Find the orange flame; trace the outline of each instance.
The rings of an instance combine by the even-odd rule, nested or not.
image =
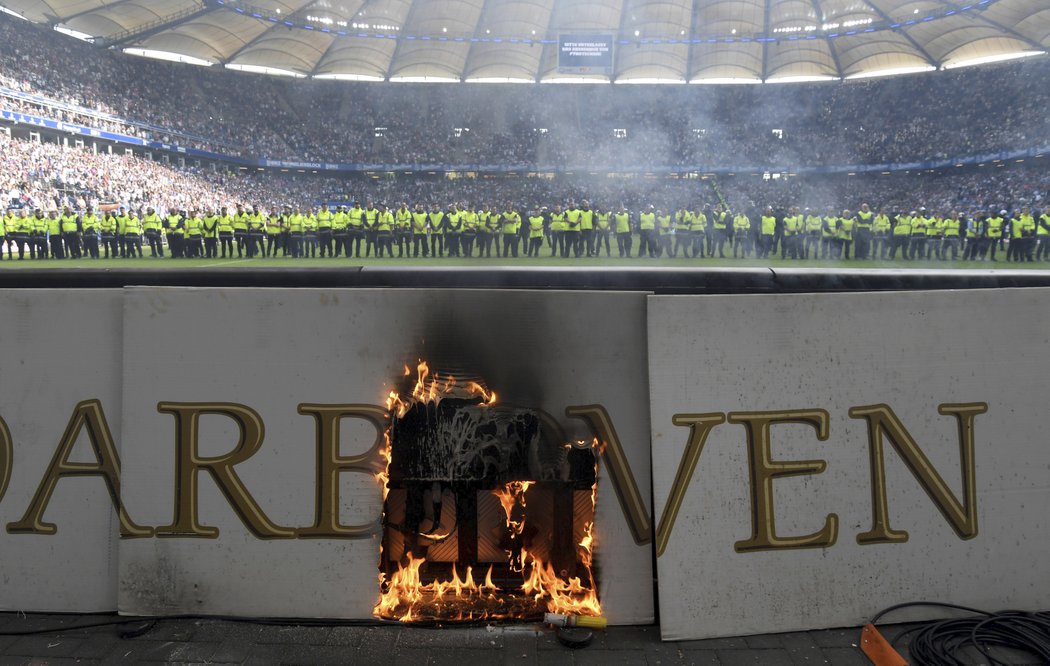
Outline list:
[[[429,620],[474,620],[524,618],[543,611],[566,614],[600,616],[602,612],[592,568],[594,539],[593,520],[588,521],[576,550],[579,576],[559,575],[551,564],[526,548],[523,539],[526,517],[526,494],[536,481],[512,481],[491,492],[501,503],[505,517],[504,523],[513,548],[507,552],[509,569],[522,575],[521,586],[500,588],[493,580],[494,567],[490,565],[482,583],[476,583],[471,565],[466,567],[461,579],[458,566],[451,566],[451,579],[423,582],[428,561],[408,552],[395,572],[379,574],[380,596],[372,611],[375,616],[409,622]],[[474,380],[461,387],[454,376],[431,375],[427,363],[421,360],[417,366],[417,378],[411,392],[414,401],[435,402],[454,391],[480,397],[485,405],[494,405],[497,395]],[[389,468],[391,457],[391,430],[388,426],[380,452],[386,462],[384,470],[375,475],[383,488],[384,505],[388,494]],[[386,406],[392,415],[403,416],[410,406],[395,391],[389,391]],[[595,508],[597,488],[596,482],[591,489],[591,517]],[[581,440],[576,446],[586,446]]]

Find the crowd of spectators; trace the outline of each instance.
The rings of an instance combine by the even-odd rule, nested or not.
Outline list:
[[[864,81],[750,86],[556,86],[355,83],[290,79],[156,61],[105,50],[35,25],[0,15],[0,88],[39,95],[65,107],[0,97],[0,106],[156,140],[254,158],[374,164],[486,164],[529,168],[570,167],[609,168],[754,166],[775,168],[924,161],[1050,145],[1050,87],[1050,59],[1043,57],[998,65]]]
[[[640,210],[651,205],[667,210],[721,204],[732,210],[752,210],[766,207],[856,208],[862,201],[886,210],[906,210],[923,206],[933,210],[985,210],[1020,207],[1045,208],[1050,191],[1050,167],[1041,160],[929,173],[860,174],[836,176],[681,178],[649,176],[486,176],[406,175],[402,174],[329,176],[304,173],[178,166],[136,156],[101,152],[52,143],[13,138],[0,131],[0,191],[6,194],[5,206],[56,211],[67,205],[76,210],[107,203],[177,210],[242,204],[271,209],[285,206],[312,207],[322,203],[384,202],[392,206],[404,201],[429,208],[455,202],[474,207],[512,206],[520,210],[586,199],[606,207]]]

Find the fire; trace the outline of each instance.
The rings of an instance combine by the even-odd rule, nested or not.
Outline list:
[[[506,563],[489,566],[480,584],[476,579],[474,565],[429,561],[410,548],[401,544],[404,553],[394,570],[379,573],[380,596],[373,610],[375,616],[404,622],[533,619],[546,612],[578,615],[601,616],[601,610],[593,568],[593,519],[597,489],[597,461],[595,457],[595,483],[590,488],[590,519],[585,522],[582,537],[576,545],[575,576],[556,569],[529,540],[526,524],[526,502],[529,491],[543,486],[542,481],[516,480],[503,483],[490,491],[502,508]],[[392,422],[385,432],[382,453],[388,464],[376,477],[384,489],[384,525],[387,525],[386,503],[390,490],[390,466],[393,459],[391,446],[394,418],[403,418],[414,403],[436,404],[448,397],[463,398],[483,408],[497,404],[497,394],[474,380],[462,383],[450,375],[432,374],[426,362],[419,361],[410,401],[402,400],[397,391],[390,391],[386,399]],[[434,506],[441,506],[444,494],[429,490]],[[417,536],[435,544],[443,540],[421,533]],[[436,528],[441,518],[435,508],[432,522]],[[576,448],[587,448],[583,442],[576,442]]]

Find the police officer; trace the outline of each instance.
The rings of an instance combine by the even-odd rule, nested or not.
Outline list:
[[[259,209],[257,205],[254,205],[248,219],[248,258],[254,258],[263,252],[264,243],[265,227],[266,222],[263,214]],[[331,244],[329,238],[329,252],[331,252]]]
[[[237,248],[237,254],[238,258],[242,258],[247,248],[249,215],[248,211],[238,204],[233,219],[233,235]]]
[[[164,230],[167,240],[170,253],[172,258],[180,258],[184,257],[185,251],[185,221],[182,215],[176,209],[171,208],[164,219]],[[232,226],[231,228],[231,239],[232,237]]]
[[[146,214],[142,220],[142,225],[152,257],[163,257],[163,244],[161,240],[162,222],[160,218],[152,207],[149,207]]]
[[[564,258],[568,258],[571,254],[578,258],[581,253],[581,219],[582,211],[576,207],[575,202],[570,201],[565,211],[564,243],[561,255]]]
[[[195,258],[201,258],[203,255],[203,246],[204,224],[203,220],[196,210],[191,210],[187,215],[187,211],[180,211],[185,218],[186,237],[185,241],[188,256]]]
[[[218,237],[219,216],[215,214],[214,210],[209,207],[205,211],[202,221],[202,233],[204,245],[204,253],[206,258],[211,259],[217,258],[218,251],[217,247]]]
[[[639,217],[639,226],[640,240],[638,257],[648,256],[654,258],[657,256],[658,248],[656,226],[656,210],[654,205],[650,204],[648,208]]]
[[[353,207],[348,214],[348,237],[349,243],[353,248],[353,256],[358,259],[361,255],[361,247],[364,236],[364,211],[361,206],[360,202],[355,202]],[[348,248],[347,253],[347,258],[350,258],[350,251]]]
[[[986,217],[986,232],[988,249],[990,250],[990,259],[997,262],[996,253],[999,248],[1002,241],[1006,215],[1007,211],[1003,208],[997,215],[994,211]]]
[[[595,206],[594,211],[594,256],[599,257],[603,244],[607,257],[611,257],[611,247],[610,238],[612,226],[612,213],[606,208],[602,206]]]
[[[30,250],[31,258],[38,259],[47,259],[47,232],[48,224],[47,219],[42,210],[36,209],[33,215],[30,219],[29,227],[30,239]]]
[[[731,219],[727,210],[724,210],[722,204],[717,204],[712,214],[711,221],[713,234],[709,234],[709,239],[708,256],[714,258],[714,249],[717,248],[719,254],[719,258],[725,258],[724,248],[729,235],[729,223]]]
[[[909,248],[912,220],[916,214],[915,210],[910,213],[898,213],[895,217],[895,222],[892,229],[892,235],[888,257],[891,261],[895,260],[898,249],[901,251],[901,258],[905,260],[910,259]]]
[[[279,245],[281,244],[282,234],[284,230],[284,214],[278,210],[276,205],[272,205],[266,220],[266,235],[265,237],[266,245],[264,249],[264,257],[271,257],[276,258]],[[346,229],[344,225],[342,239],[335,241],[340,244],[345,245],[345,233]]]
[[[502,256],[505,258],[511,256],[517,259],[519,250],[519,237],[521,221],[520,214],[514,210],[512,206],[506,206],[504,211],[501,216],[501,221],[503,240],[503,251]]]
[[[423,258],[429,256],[428,237],[428,216],[421,203],[417,203],[411,215],[412,223],[412,254],[413,258],[417,258],[422,254]]]
[[[767,206],[763,214],[760,219],[760,240],[756,255],[759,258],[768,258],[772,252],[775,252],[775,238],[777,226],[777,220],[774,214],[771,206]]]
[[[118,243],[117,239],[118,225],[116,213],[112,210],[106,212],[100,224],[100,232],[102,244],[105,251],[105,259],[116,258],[118,255]]]
[[[218,218],[217,231],[221,255],[220,258],[233,258],[233,242],[235,234],[234,227],[234,218],[230,213],[227,207],[222,206]]]
[[[324,202],[316,216],[318,228],[317,228],[319,248],[319,253],[321,258],[330,257],[334,257],[333,248],[333,234],[334,214],[330,209],[328,204]]]
[[[856,215],[856,225],[854,231],[856,246],[855,258],[859,260],[868,260],[870,256],[871,243],[873,238],[874,214],[867,203],[863,203]]]
[[[409,239],[411,234],[411,215],[406,202],[401,202],[397,210],[392,213],[394,222],[393,235],[393,244],[398,250],[397,258],[403,258],[408,256]]]
[[[101,220],[95,213],[92,206],[88,205],[84,213],[81,218],[82,234],[84,246],[84,253],[92,259],[95,260],[99,259],[99,234],[101,226]]]
[[[738,250],[744,259],[748,258],[750,254],[751,224],[750,219],[745,213],[741,212],[733,217],[733,235],[734,239],[733,250],[733,259],[738,258]]]
[[[303,227],[304,217],[302,213],[302,209],[297,208],[286,217],[285,223],[289,232],[288,241],[288,253],[293,258],[298,258],[302,256],[303,252]]]
[[[892,227],[889,215],[881,207],[875,217],[873,228],[873,237],[874,239],[871,254],[873,259],[877,258],[884,261],[887,257],[889,248],[889,236]]]
[[[378,212],[376,219],[376,240],[377,256],[380,258],[386,257],[393,258],[393,253],[392,241],[395,222],[394,215],[389,211],[384,203],[380,203],[377,208]]]
[[[1038,217],[1036,224],[1036,238],[1037,246],[1035,258],[1038,260],[1050,261],[1050,210],[1044,210]]]
[[[460,235],[462,223],[462,216],[456,204],[453,203],[448,206],[448,211],[445,217],[445,240],[449,257],[458,257],[460,253]]]
[[[582,200],[579,209],[580,214],[579,221],[579,235],[578,250],[575,254],[576,258],[585,255],[588,257],[596,256],[594,242],[595,238],[594,229],[594,211],[591,206],[589,200]]]
[[[428,215],[428,221],[430,237],[430,256],[435,257],[440,257],[444,256],[445,250],[444,238],[445,224],[445,214],[437,204],[433,204],[431,212]]]
[[[339,258],[345,251],[345,256],[350,257],[349,236],[349,217],[346,206],[340,206],[333,216],[332,229],[334,249],[334,256]]]
[[[477,234],[478,215],[465,203],[460,206],[461,213],[460,228],[460,254],[464,257],[472,257],[474,244]]]
[[[622,204],[619,209],[613,216],[613,225],[616,236],[619,257],[624,258],[630,258],[632,249],[632,235],[630,214]]]
[[[129,211],[125,214],[123,224],[124,256],[127,258],[142,258],[143,254],[142,245],[142,231],[141,222],[135,211]]]
[[[63,259],[65,256],[63,248],[62,226],[62,222],[58,217],[57,211],[50,209],[46,221],[46,227],[47,237],[50,243],[51,255],[52,259]]]
[[[28,229],[29,221],[27,210],[23,207],[13,221],[5,220],[5,225],[7,226],[8,248],[8,255],[9,259],[13,259],[12,249],[12,242],[17,251],[20,260],[24,259],[25,250],[28,243],[29,233]]]
[[[528,213],[527,224],[528,222],[528,246],[526,252],[526,257],[538,257],[542,244],[545,228],[545,219],[543,214],[538,210],[533,210]]]
[[[302,238],[302,256],[305,258],[316,258],[318,247],[317,218],[315,214],[308,208],[301,218]]]
[[[67,206],[66,206],[60,219],[61,223],[62,239],[65,249],[66,254],[73,259],[80,259],[82,255],[80,239],[81,229],[81,222],[79,217]]]
[[[838,221],[838,230],[837,239],[840,244],[840,249],[843,259],[849,260],[857,223],[857,219],[848,209],[843,211]]]
[[[549,231],[550,235],[549,240],[551,251],[550,257],[554,257],[560,254],[565,245],[566,214],[563,212],[560,204],[555,204],[549,215]]]
[[[943,238],[942,260],[947,258],[948,251],[950,250],[953,261],[958,259],[961,237],[962,223],[956,211],[950,211],[948,218],[944,220],[943,227],[944,240]]]

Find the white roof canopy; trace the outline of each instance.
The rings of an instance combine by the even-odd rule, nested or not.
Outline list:
[[[0,5],[30,20],[89,34],[101,45],[176,54],[242,69],[352,80],[407,80],[562,81],[577,78],[631,82],[790,81],[855,77],[944,67],[1050,49],[1050,2],[1043,0],[0,0]],[[558,36],[566,33],[611,35],[614,45],[612,73],[558,72]]]

